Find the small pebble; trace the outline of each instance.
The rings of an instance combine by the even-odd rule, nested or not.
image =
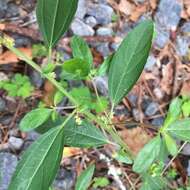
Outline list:
[[[83,21],[79,19],[75,19],[71,25],[71,29],[72,31],[75,35],[84,36],[93,36],[95,32],[92,27],[91,27],[83,22]]]
[[[106,96],[108,96],[108,78],[106,76],[100,77],[102,76],[94,78],[94,82],[97,88],[101,95]]]
[[[12,136],[11,136],[8,141],[9,145],[10,148],[17,151],[20,150],[21,150],[22,147],[24,143],[23,139]]]
[[[95,17],[91,16],[89,16],[85,19],[85,23],[93,28],[94,27],[97,25],[97,21]]]
[[[112,36],[113,34],[113,30],[110,28],[105,27],[101,27],[96,31],[97,35],[102,36]]]
[[[6,103],[4,99],[0,97],[0,112],[4,111],[6,107]]]
[[[159,110],[159,106],[158,103],[154,102],[150,103],[147,107],[145,111],[145,114],[148,116],[152,116],[156,114]]]
[[[7,190],[12,176],[15,170],[18,160],[16,156],[12,154],[8,153],[6,153],[2,152],[1,154],[0,152],[0,190]]]

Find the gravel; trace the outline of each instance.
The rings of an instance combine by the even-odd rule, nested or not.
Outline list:
[[[0,112],[4,111],[6,107],[6,103],[4,99],[0,97]]]
[[[22,147],[24,143],[23,139],[12,136],[11,136],[8,141],[10,149],[11,149],[16,151],[21,150]]]
[[[159,104],[155,102],[151,102],[150,105],[149,103],[145,111],[145,115],[148,116],[152,116],[156,114],[159,110]]]
[[[88,25],[81,20],[77,18],[78,19],[75,19],[71,25],[71,29],[72,31],[75,35],[84,36],[92,36],[96,33],[95,32],[92,27]]]
[[[0,153],[0,178],[1,176],[0,185],[0,190],[7,190],[13,173],[14,173],[17,163],[17,157],[15,155],[8,153]]]
[[[86,24],[92,27],[95,27],[97,25],[97,21],[95,17],[91,16],[87,16],[89,17],[86,17],[85,22]]]
[[[147,71],[151,71],[156,64],[157,60],[153,54],[151,54],[148,58],[147,62],[145,66],[145,68]]]
[[[106,57],[111,54],[110,53],[109,43],[107,42],[103,43],[97,43],[96,48],[99,53],[102,53],[100,54],[104,57]]]
[[[97,35],[102,36],[112,36],[113,34],[113,30],[110,28],[105,27],[101,27],[96,31]]]
[[[176,48],[178,55],[182,56],[182,57],[187,55],[189,51],[189,49],[190,39],[188,37],[178,36],[176,42]]]
[[[105,76],[101,77],[98,77],[94,78],[94,82],[100,94],[104,96],[108,96],[108,78]]]
[[[113,8],[108,5],[102,4],[92,4],[90,5],[89,6],[87,12],[88,15],[93,16],[96,18],[98,24],[104,25],[107,24],[111,23],[112,19],[113,12],[114,14]]]

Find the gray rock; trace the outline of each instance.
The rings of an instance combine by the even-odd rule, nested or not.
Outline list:
[[[185,22],[181,28],[181,31],[184,33],[186,33],[190,35],[190,22],[186,22],[186,24]]]
[[[106,57],[111,54],[110,53],[109,43],[107,42],[103,43],[98,43],[98,45],[96,47],[97,51],[101,53],[104,57]]]
[[[151,124],[154,126],[158,127],[162,126],[164,122],[164,118],[162,117],[158,117],[160,118],[156,118],[151,121]]]
[[[106,96],[108,95],[108,78],[105,76],[101,77],[101,75],[99,78],[99,76],[95,78],[94,77],[94,82],[97,88],[101,95]]]
[[[164,92],[158,87],[154,89],[153,92],[156,97],[156,98],[161,99],[164,97]]]
[[[75,35],[84,36],[93,36],[95,32],[92,27],[91,27],[83,22],[83,21],[79,19],[75,19],[71,25],[71,29],[72,31]]]
[[[5,17],[8,5],[7,2],[8,4],[8,0],[0,0],[0,19],[4,18]]]
[[[0,97],[0,112],[4,111],[6,107],[6,103],[4,99]]]
[[[0,123],[3,125],[7,126],[11,123],[13,116],[11,115],[7,115],[0,117]]]
[[[110,47],[115,51],[117,51],[117,50],[119,47],[121,43],[120,43],[115,42],[111,43]]]
[[[9,79],[7,75],[5,73],[1,72],[0,73],[0,81],[8,80]]]
[[[158,10],[155,16],[156,23],[157,23],[161,26],[168,30],[176,30],[177,27],[181,18],[181,13],[183,9],[183,6],[181,2],[177,0],[161,0],[159,4]]]
[[[143,115],[139,110],[135,108],[136,109],[132,109],[132,113],[133,117],[135,120],[136,121],[140,121],[140,120],[143,116]]]
[[[188,162],[187,173],[187,175],[190,176],[190,159]]]
[[[102,36],[112,36],[113,34],[113,30],[110,28],[105,27],[101,27],[99,28],[98,28],[97,32],[96,30],[97,35]]]
[[[4,17],[8,18],[15,17],[19,16],[19,8],[14,2],[12,3],[8,3],[8,6],[6,12],[6,16]],[[9,1],[11,0],[7,0]]]
[[[138,96],[132,93],[129,93],[127,97],[132,107],[136,107],[137,106]]]
[[[154,102],[151,102],[147,107],[145,111],[145,114],[148,116],[152,116],[158,112],[159,111],[159,107],[158,103]]]
[[[76,174],[70,171],[66,170],[62,168],[59,171],[59,172],[53,184],[54,189],[57,190],[68,190],[72,189],[75,183]]]
[[[77,11],[75,16],[80,19],[83,19],[86,14],[87,10],[87,4],[86,0],[79,0],[78,2],[78,6]]]
[[[156,35],[157,35],[155,40],[154,41],[156,47],[160,48],[164,48],[164,47],[169,41],[170,37],[170,33],[169,31],[162,28],[161,29],[159,25],[156,25]]]
[[[178,36],[176,42],[176,48],[178,55],[182,56],[186,56],[188,54],[189,50],[190,39],[188,37]]]
[[[186,144],[181,153],[184,155],[189,156],[190,156],[190,143],[189,143],[187,144]]]
[[[8,153],[0,153],[0,178],[1,176],[0,185],[0,190],[7,190],[12,176],[15,170],[17,163],[17,157],[12,154]]]
[[[151,71],[154,65],[156,65],[157,60],[153,54],[151,54],[148,58],[147,62],[145,66],[145,68],[147,71]]]
[[[40,74],[38,74],[40,73],[34,70],[32,68],[29,72],[30,79],[33,85],[38,88],[42,87],[42,86],[44,82],[44,81]]]
[[[24,143],[23,139],[12,136],[11,136],[8,141],[9,145],[10,148],[16,151],[21,149]]]
[[[90,26],[93,27],[95,27],[97,25],[97,21],[95,17],[91,16],[89,16],[85,19],[85,23]]]
[[[102,4],[92,4],[90,5],[89,6],[87,12],[88,15],[93,16],[95,17],[98,23],[98,24],[102,24],[103,25],[111,23],[112,19],[112,16],[114,12],[112,8],[108,5]]]

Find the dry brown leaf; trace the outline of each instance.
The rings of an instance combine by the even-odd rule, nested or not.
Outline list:
[[[119,11],[123,13],[127,16],[131,15],[135,9],[135,8],[134,4],[131,3],[126,0],[120,0],[120,2],[118,6]]]
[[[150,135],[147,134],[143,128],[139,127],[137,127],[130,129],[126,129],[121,132],[120,134],[123,139],[129,147],[133,154],[136,155],[137,155],[139,151],[143,148],[145,144],[147,144],[150,139],[151,139]]]
[[[139,6],[135,8],[131,14],[130,19],[131,20],[134,22],[136,22],[139,18],[139,17],[143,15],[143,12],[144,14],[147,10],[147,5],[144,4],[144,5]]]
[[[20,61],[18,60],[22,60],[18,58],[15,54],[10,51],[6,51],[6,52],[0,55],[0,64],[5,64],[16,63]],[[31,58],[32,56],[32,50],[29,48],[18,48],[18,50],[19,50],[25,54],[27,56]]]
[[[64,147],[63,156],[65,158],[66,158],[78,155],[82,153],[81,149],[79,148],[68,147]]]
[[[153,10],[155,10],[157,8],[158,2],[157,1],[159,0],[149,0],[150,5]]]

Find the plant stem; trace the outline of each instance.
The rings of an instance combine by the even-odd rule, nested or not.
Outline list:
[[[20,59],[24,61],[32,67],[37,71],[45,78],[48,80],[61,92],[77,107],[79,106],[79,103],[64,89],[60,83],[53,78],[52,77],[51,75],[43,73],[39,65],[38,65],[27,56],[23,53],[17,49],[12,46],[6,46],[6,44],[4,44],[8,49],[17,55]],[[127,145],[121,138],[111,127],[106,127],[108,126],[88,111],[84,111],[86,112],[81,112],[85,115],[90,119],[93,121],[94,121],[108,132],[115,141],[117,143],[123,148],[124,148],[126,152],[132,160],[133,158],[133,156],[129,149]],[[112,109],[113,111],[113,107],[112,105]]]
[[[48,51],[48,64],[51,63],[52,59],[52,48],[49,48]]]

